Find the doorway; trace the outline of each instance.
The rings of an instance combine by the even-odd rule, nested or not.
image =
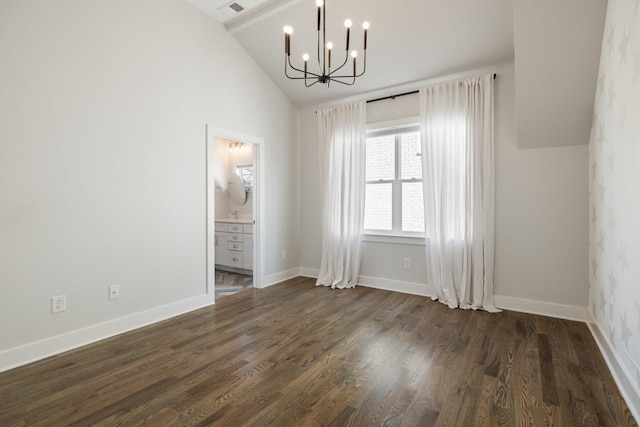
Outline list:
[[[262,252],[260,234],[262,211],[262,187],[260,153],[262,138],[207,126],[207,293],[213,295],[214,300],[250,287],[259,288],[263,281],[260,261]]]

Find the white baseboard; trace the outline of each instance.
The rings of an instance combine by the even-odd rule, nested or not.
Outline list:
[[[361,286],[378,289],[398,292],[403,293],[428,297],[432,297],[434,294],[432,287],[426,284],[408,282],[365,276],[359,276],[358,281],[358,285]]]
[[[495,305],[503,309],[521,312],[536,314],[565,319],[586,322],[586,308],[545,302],[504,296],[494,295]],[[410,294],[431,297],[435,295],[432,287],[428,284],[407,282],[367,276],[359,276],[358,281],[358,285],[377,289],[393,291]],[[319,269],[306,267],[300,267],[300,275],[306,277],[317,278],[319,273]]]
[[[261,285],[261,288],[265,288],[284,281],[300,276],[300,269],[298,268],[288,270],[267,276],[266,276],[264,281]]]
[[[619,356],[615,349],[603,333],[597,321],[590,312],[588,315],[587,324],[601,352],[622,395],[637,423],[640,423],[640,389],[629,380],[632,376],[621,361]]]
[[[429,285],[417,283],[407,282],[367,276],[359,276],[357,285],[360,286],[378,289],[430,297],[434,294],[431,287]],[[299,273],[300,276],[313,278],[317,278],[319,274],[319,269],[306,267],[301,267]]]
[[[0,352],[0,372],[4,371],[36,361],[126,332],[213,304],[213,296],[205,294],[200,296],[159,307],[83,328]]]
[[[317,278],[319,274],[319,269],[315,268],[304,267],[300,267],[299,271],[299,275],[305,277],[313,278]]]
[[[587,311],[585,307],[566,305],[542,301],[518,298],[499,295],[494,295],[494,299],[495,305],[499,308],[508,310],[541,315],[558,318],[577,321],[586,322]]]
[[[196,297],[130,315],[41,340],[18,347],[5,350],[0,352],[0,372],[30,363],[70,350],[89,344],[126,332],[213,304],[213,295],[202,295]],[[262,287],[266,287],[296,277],[300,275],[299,269],[295,268],[266,277]]]

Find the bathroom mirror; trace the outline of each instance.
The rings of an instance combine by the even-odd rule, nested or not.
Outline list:
[[[244,183],[241,177],[234,173],[229,176],[229,180],[228,193],[231,200],[237,205],[244,205],[246,202],[246,192],[244,187]]]

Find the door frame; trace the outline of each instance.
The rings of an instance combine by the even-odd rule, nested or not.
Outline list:
[[[264,270],[262,264],[263,256],[265,252],[263,240],[261,236],[262,222],[265,217],[264,210],[264,178],[263,155],[262,151],[264,142],[264,138],[213,126],[207,123],[206,128],[206,263],[206,273],[207,293],[213,296],[215,303],[215,185],[213,168],[215,157],[214,145],[216,138],[219,138],[252,144],[253,150],[254,176],[258,179],[254,181],[252,194],[253,200],[254,223],[253,238],[253,288],[261,288],[264,281]]]

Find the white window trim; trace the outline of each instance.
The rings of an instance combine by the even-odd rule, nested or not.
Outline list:
[[[401,217],[400,212],[396,212],[399,208],[400,204],[394,200],[392,218],[394,230],[388,231],[363,229],[363,241],[368,242],[394,243],[399,244],[425,245],[425,233],[404,231],[397,231],[400,227],[396,222],[401,222]],[[420,129],[420,116],[412,117],[389,121],[367,124],[366,129],[367,138],[392,134],[403,133],[405,130],[411,132],[410,128]],[[394,179],[392,182],[394,187],[399,185],[403,182],[411,182],[411,180]],[[394,198],[399,196],[401,192],[395,188],[393,189]],[[399,150],[398,144],[396,144],[396,151]],[[396,153],[397,162],[399,153]],[[422,182],[424,180],[415,180]]]
[[[365,230],[363,234],[363,241],[366,242],[389,243],[396,244],[404,244],[422,246],[426,246],[426,241],[424,235],[409,235],[387,234],[381,234],[373,230],[369,231]]]
[[[420,127],[420,116],[415,116],[417,117],[412,117],[382,122],[371,123],[366,125],[366,130],[367,134],[376,132],[374,133],[385,131],[391,131],[388,133],[394,133],[403,128],[412,127]]]

